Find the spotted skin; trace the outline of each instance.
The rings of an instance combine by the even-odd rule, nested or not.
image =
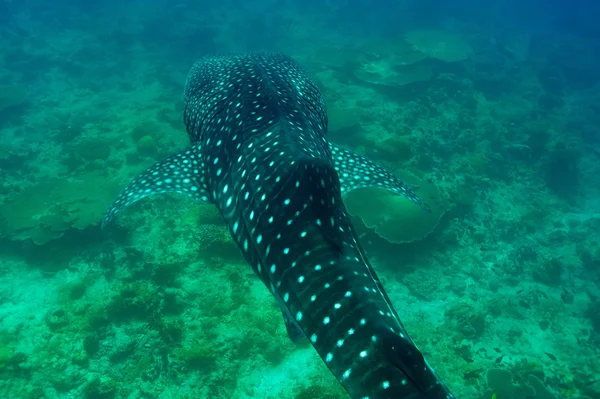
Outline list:
[[[385,188],[409,198],[423,209],[427,209],[412,191],[389,172],[359,155],[330,144],[325,137],[327,122],[325,103],[318,89],[295,61],[281,54],[258,53],[206,57],[197,62],[189,73],[184,95],[185,106],[184,119],[192,146],[144,172],[125,189],[106,214],[104,224],[108,223],[120,210],[143,197],[165,191],[180,192],[214,204],[218,208],[243,256],[279,303],[291,338],[306,336],[327,366],[353,399],[449,399],[454,397],[431,368],[408,335],[360,244],[342,200],[342,194],[355,188],[369,185]]]
[[[368,159],[347,149],[342,148],[334,144],[329,143],[335,168],[338,173],[341,189],[343,195],[357,188],[370,187],[377,187],[385,189],[406,197],[427,212],[432,212],[418,197],[414,192],[397,177],[388,170],[380,166]]]
[[[200,146],[197,142],[190,148],[184,150],[154,165],[136,177],[120,194],[106,213],[103,219],[103,228],[111,221],[119,211],[144,198],[155,194],[173,192],[181,193],[204,202],[209,202],[210,196],[206,189],[204,173],[204,164],[200,157]]]

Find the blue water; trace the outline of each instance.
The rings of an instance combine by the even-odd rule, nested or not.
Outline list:
[[[463,399],[600,398],[600,182],[600,4],[591,0],[455,1],[283,1],[12,1],[0,1],[0,398],[344,398],[348,397],[308,343],[290,343],[276,302],[246,266],[215,209],[172,194],[145,200],[131,207],[113,228],[100,230],[101,218],[116,194],[140,171],[186,146],[182,94],[187,73],[196,59],[208,53],[279,51],[294,57],[313,77],[327,100],[330,140],[379,162],[410,184],[434,211],[427,216],[396,198],[366,191],[346,200],[362,242],[409,333],[455,395]]]

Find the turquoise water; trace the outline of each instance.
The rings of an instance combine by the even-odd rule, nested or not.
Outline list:
[[[592,2],[450,2],[442,6],[432,1],[379,2],[219,1],[180,1],[144,2],[6,1],[0,7],[0,398],[262,398],[335,399],[348,397],[307,341],[294,344],[288,338],[278,305],[245,263],[215,208],[175,195],[156,196],[132,205],[111,228],[100,230],[102,216],[118,192],[140,171],[186,146],[182,96],[186,75],[196,58],[213,52],[280,51],[293,56],[312,74],[328,102],[329,139],[383,164],[412,186],[434,211],[426,215],[403,199],[369,191],[352,193],[345,200],[364,246],[409,333],[455,395],[463,399],[600,398],[600,183],[600,31],[594,18],[600,11]]]

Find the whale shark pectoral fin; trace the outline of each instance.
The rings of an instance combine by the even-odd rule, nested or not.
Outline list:
[[[199,144],[184,150],[166,159],[155,164],[138,175],[116,198],[105,214],[102,223],[102,227],[106,226],[118,213],[130,205],[144,198],[155,194],[171,192],[181,193],[204,202],[210,202],[210,197],[207,191],[203,174],[204,166],[200,156],[200,149]]]
[[[355,189],[367,187],[377,187],[385,189],[397,194],[404,196],[416,204],[422,209],[427,212],[431,212],[429,208],[422,202],[413,190],[391,172],[387,169],[361,155],[349,150],[330,143],[330,147],[335,168],[338,173],[341,185],[342,196]]]

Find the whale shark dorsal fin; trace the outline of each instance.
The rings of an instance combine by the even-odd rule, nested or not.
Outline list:
[[[369,187],[377,187],[385,189],[397,194],[404,196],[416,204],[422,209],[427,212],[431,212],[429,208],[423,203],[412,189],[390,171],[365,157],[352,151],[330,143],[330,148],[332,155],[335,169],[338,173],[341,186],[342,196],[355,189]]]
[[[120,212],[130,205],[144,198],[155,194],[171,192],[181,193],[204,202],[210,202],[211,198],[206,188],[204,173],[204,166],[200,156],[200,145],[195,145],[153,165],[141,173],[119,194],[105,214],[102,223],[103,228]]]

